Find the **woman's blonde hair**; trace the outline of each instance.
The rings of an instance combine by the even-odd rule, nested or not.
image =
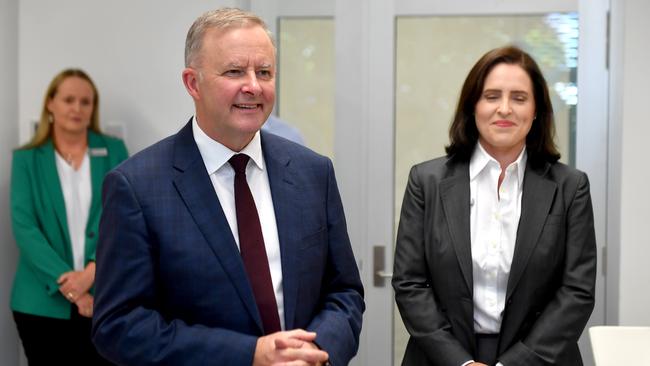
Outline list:
[[[88,82],[93,90],[93,108],[90,120],[89,128],[95,132],[100,133],[98,113],[99,101],[99,97],[96,86],[87,73],[80,69],[65,69],[56,75],[49,84],[44,97],[40,119],[33,138],[22,148],[32,148],[40,146],[46,142],[52,136],[51,119],[53,118],[47,107],[48,103],[53,99],[56,94],[61,83],[69,77],[78,77]]]

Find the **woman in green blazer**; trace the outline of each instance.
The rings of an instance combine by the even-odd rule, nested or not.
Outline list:
[[[106,363],[96,352],[90,340],[90,334],[93,300],[92,290],[95,268],[95,253],[101,209],[101,188],[104,175],[129,156],[122,140],[100,134],[98,118],[98,95],[95,85],[86,73],[77,69],[67,69],[58,74],[49,85],[45,96],[39,125],[31,142],[14,152],[11,185],[11,209],[14,236],[20,251],[20,256],[12,292],[11,304],[20,337],[30,366],[43,364],[92,365]]]

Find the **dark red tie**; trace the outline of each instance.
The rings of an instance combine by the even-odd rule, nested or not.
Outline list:
[[[273,286],[259,218],[255,203],[246,179],[246,167],[249,160],[248,156],[244,154],[236,154],[228,161],[235,171],[234,186],[234,191],[240,250],[243,261],[255,298],[261,317],[265,334],[270,334],[281,330],[281,328]]]

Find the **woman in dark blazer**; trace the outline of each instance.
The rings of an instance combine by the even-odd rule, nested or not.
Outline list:
[[[95,350],[90,338],[90,332],[93,302],[92,287],[95,269],[95,251],[101,207],[101,186],[105,174],[127,157],[126,147],[121,140],[100,134],[98,118],[98,95],[95,85],[86,73],[75,68],[61,71],[50,83],[45,96],[40,121],[33,139],[25,146],[16,150],[13,156],[11,187],[11,208],[14,236],[20,251],[19,261],[12,291],[11,306],[29,365],[95,365],[104,363]]]
[[[411,170],[404,198],[397,237],[393,283],[397,304],[410,336],[402,365],[499,365],[510,366],[551,365],[574,366],[582,364],[577,342],[591,314],[594,304],[596,264],[596,247],[588,179],[584,173],[558,162],[559,154],[554,143],[554,118],[546,83],[534,59],[517,47],[504,47],[487,52],[473,67],[464,83],[450,132],[450,142],[446,156],[416,165]]]

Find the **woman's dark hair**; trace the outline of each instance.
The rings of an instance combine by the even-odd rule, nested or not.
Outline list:
[[[531,56],[516,46],[506,46],[489,51],[478,60],[469,73],[463,85],[453,120],[449,130],[450,144],[445,148],[447,156],[464,160],[470,159],[479,137],[474,114],[476,105],[482,94],[486,78],[492,69],[497,65],[502,63],[520,66],[531,78],[536,109],[536,117],[526,138],[528,158],[532,163],[555,162],[561,157],[554,142],[555,134],[555,127],[553,110],[546,82],[538,66]]]

